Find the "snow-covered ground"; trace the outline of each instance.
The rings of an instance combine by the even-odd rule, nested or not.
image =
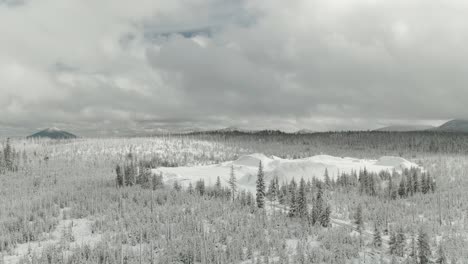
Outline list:
[[[65,238],[70,250],[85,244],[93,246],[101,240],[101,235],[92,233],[91,227],[92,221],[88,219],[63,219],[64,211],[70,208],[62,209],[58,219],[60,219],[58,224],[54,231],[47,235],[46,239],[39,241],[35,241],[28,243],[18,244],[11,254],[3,256],[3,262],[0,261],[0,263],[11,264],[15,264],[19,262],[21,258],[27,258],[31,259],[32,255],[40,256],[40,255],[46,247],[58,245]],[[71,252],[63,252],[65,257]],[[68,239],[64,237],[68,235]]]
[[[269,157],[263,154],[255,154],[245,155],[234,161],[230,161],[219,164],[204,166],[178,167],[163,167],[153,170],[154,173],[162,173],[164,181],[169,184],[177,181],[183,186],[188,186],[190,182],[194,183],[202,178],[207,185],[214,185],[218,176],[220,177],[222,185],[227,185],[230,175],[231,166],[233,166],[239,188],[254,192],[259,163],[262,162],[265,174],[265,179],[267,183],[273,177],[277,176],[281,183],[290,181],[294,178],[297,181],[303,178],[306,180],[312,180],[312,178],[323,179],[326,169],[331,179],[335,178],[340,174],[344,172],[349,174],[353,171],[359,172],[365,168],[370,172],[391,171],[395,170],[400,173],[403,169],[420,166],[400,157],[385,156],[377,160],[369,160],[344,157],[344,158],[325,155],[319,155],[301,159],[289,160],[291,159],[284,159],[274,156]]]

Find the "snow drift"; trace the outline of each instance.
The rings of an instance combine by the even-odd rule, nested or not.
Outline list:
[[[154,173],[162,173],[164,181],[168,184],[178,181],[182,186],[187,187],[191,181],[194,186],[196,181],[203,179],[207,185],[214,185],[218,176],[220,177],[222,185],[226,186],[230,176],[231,165],[233,167],[236,176],[239,188],[254,192],[255,191],[256,177],[260,160],[263,165],[266,184],[276,175],[281,183],[288,182],[294,178],[297,181],[303,178],[307,180],[314,178],[323,179],[325,170],[327,170],[331,179],[335,178],[343,172],[348,173],[365,169],[371,172],[389,171],[390,172],[394,170],[398,172],[413,167],[419,168],[418,165],[400,157],[385,156],[377,160],[370,160],[351,158],[347,157],[343,158],[325,155],[319,155],[301,159],[290,160],[273,156],[269,157],[263,154],[257,153],[243,156],[236,160],[214,165],[186,167],[163,167],[153,170]]]

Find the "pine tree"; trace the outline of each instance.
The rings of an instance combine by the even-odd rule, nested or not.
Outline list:
[[[438,253],[437,251],[438,256],[436,262],[434,263],[441,264],[448,264],[444,250],[441,244],[439,244]]]
[[[179,181],[174,181],[174,183],[173,187],[175,191],[181,191],[182,187],[181,186],[178,182]]]
[[[276,200],[277,193],[276,192],[275,180],[276,179],[272,178],[268,186],[268,190],[266,196],[272,201]]]
[[[388,185],[387,190],[387,194],[390,199],[392,199],[393,187],[393,175],[389,177]]]
[[[402,228],[400,228],[397,233],[396,236],[396,251],[398,256],[403,257],[404,255],[405,250],[406,246],[406,239],[405,234]]]
[[[367,171],[365,168],[364,171],[360,171],[359,176],[359,185],[360,193],[362,194],[367,192],[368,178]]]
[[[356,227],[359,233],[361,233],[363,230],[364,223],[363,221],[363,217],[362,208],[361,204],[359,204],[356,210],[355,221]]]
[[[124,175],[122,169],[120,165],[116,165],[116,181],[117,187],[123,187],[124,185]]]
[[[192,182],[190,182],[188,188],[187,187],[187,191],[189,194],[193,194],[194,189],[193,188]]]
[[[431,251],[429,243],[429,239],[427,233],[421,228],[418,235],[418,255],[420,263],[421,264],[425,264],[429,263],[429,259],[431,255]]]
[[[221,183],[220,178],[218,175],[216,181],[215,185],[215,189],[218,191],[221,190]]]
[[[425,194],[427,193],[429,188],[428,187],[426,175],[423,173],[421,176],[421,191],[424,195]]]
[[[320,217],[320,223],[322,227],[329,227],[330,224],[331,208],[328,204],[328,206],[326,206],[322,213]]]
[[[323,209],[323,203],[324,205],[323,198],[323,193],[322,186],[319,181],[316,182],[317,192],[316,197],[314,201],[313,202],[313,206],[311,216],[311,224],[314,225],[318,222],[320,221],[320,216],[322,215]]]
[[[197,181],[195,187],[196,192],[201,196],[203,196],[205,192],[205,184],[203,179],[201,179]]]
[[[389,242],[389,253],[392,255],[396,254],[397,249],[396,236],[394,232],[391,232]]]
[[[297,192],[297,185],[293,177],[289,186],[289,199],[290,197],[289,204],[289,211],[288,215],[291,217],[295,217],[297,215],[298,211]]]
[[[358,233],[359,231],[359,237],[360,247],[362,247],[362,232],[364,228],[364,225],[362,211],[362,207],[360,203],[357,208],[356,214],[355,217],[355,223],[357,227],[356,226]]]
[[[401,179],[398,191],[398,196],[399,194],[400,198],[402,198],[406,197],[407,193],[406,192],[407,190],[405,184],[405,177],[402,176]]]
[[[406,174],[405,176],[407,180],[406,183],[407,192],[406,190],[406,196],[413,196],[414,194],[414,179],[410,174]],[[409,173],[408,171],[407,173]]]
[[[417,252],[415,238],[414,234],[413,233],[411,240],[411,251],[409,255],[412,259],[413,263],[417,263],[417,257],[418,259]]]
[[[132,169],[133,164],[129,164],[124,166],[124,175],[125,185],[128,186],[132,186],[133,184],[133,179],[134,178],[133,171],[134,173],[133,167]]]
[[[258,171],[256,185],[256,192],[257,190],[256,197],[257,207],[260,208],[264,208],[265,202],[264,200],[265,196],[265,190],[264,175],[262,163],[260,160]]]
[[[5,145],[3,153],[4,155],[5,166],[8,171],[13,171],[14,169],[13,162],[14,152],[13,154],[13,149],[11,146],[10,138],[7,138],[6,145]]]
[[[420,187],[421,187],[419,180],[419,179],[417,171],[414,171],[413,174],[413,192],[416,193],[417,193],[421,191]]]
[[[373,239],[373,243],[374,247],[380,248],[382,245],[382,239],[381,234],[378,228],[377,227],[376,225],[374,229]]]
[[[329,189],[331,186],[331,182],[328,170],[329,169],[325,168],[324,177],[325,188]]]
[[[297,198],[297,212],[298,216],[304,219],[308,216],[308,207],[306,197],[306,184],[303,178],[302,177],[299,186],[299,188]]]
[[[228,183],[230,187],[232,198],[233,202],[234,201],[236,192],[237,192],[237,181],[235,175],[234,167],[232,164],[231,167],[229,182]]]

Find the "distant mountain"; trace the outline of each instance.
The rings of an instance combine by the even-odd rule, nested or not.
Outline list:
[[[468,120],[456,119],[449,121],[434,129],[435,131],[448,132],[456,132],[467,133],[468,131]]]
[[[394,126],[389,126],[383,127],[375,130],[373,131],[392,132],[400,132],[417,131],[421,131],[433,129],[435,128],[434,126],[424,125],[392,125]]]
[[[251,133],[256,131],[244,129],[238,128],[240,127],[230,126],[232,127],[227,127],[222,129],[214,130],[217,132],[229,133],[236,132]]]
[[[77,136],[68,132],[61,130],[57,128],[50,128],[43,130],[27,137],[28,138],[41,138],[60,139],[73,139],[77,138]]]
[[[228,127],[226,128],[213,130],[195,131],[194,131],[188,134],[228,134],[241,135],[245,134],[254,135],[263,135],[284,134],[288,134],[284,132],[279,130],[251,130],[234,127]]]
[[[308,129],[302,129],[297,131],[296,130],[295,134],[311,134],[316,133],[312,130]]]

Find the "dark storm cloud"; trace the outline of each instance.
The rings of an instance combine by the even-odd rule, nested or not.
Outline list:
[[[465,16],[468,6],[465,2],[452,0],[440,2],[418,0],[374,1],[364,0],[237,1],[212,0],[106,1],[91,2],[48,0],[44,1],[29,1],[13,7],[10,1],[0,1],[0,28],[2,35],[0,46],[0,105],[1,135],[26,134],[39,128],[57,126],[87,135],[145,133],[167,129],[183,130],[188,127],[217,128],[231,125],[254,128],[277,128],[289,130],[308,128],[315,130],[344,129],[368,129],[384,125],[400,123],[434,124],[450,118],[464,118],[468,116],[465,100],[468,96],[467,52],[468,26]]]

